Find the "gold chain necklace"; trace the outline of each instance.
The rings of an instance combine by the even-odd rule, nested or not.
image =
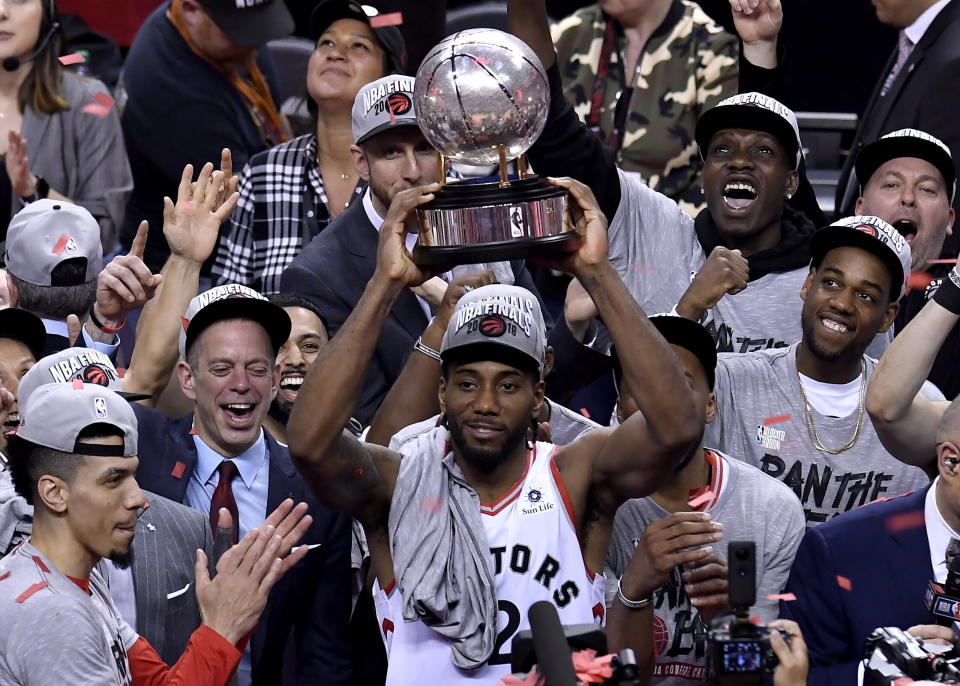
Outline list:
[[[861,380],[859,392],[857,415],[857,421],[853,437],[846,445],[837,449],[830,449],[826,447],[818,436],[812,415],[811,407],[804,389],[803,383],[798,369],[798,378],[804,409],[804,416],[810,437],[816,449],[834,455],[845,451],[853,447],[859,438],[863,423],[864,414],[866,383],[865,363],[861,358]]]

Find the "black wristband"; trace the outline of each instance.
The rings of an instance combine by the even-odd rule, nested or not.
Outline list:
[[[946,277],[943,278],[932,299],[935,302],[953,314],[960,315],[960,278],[955,269],[951,269]]]

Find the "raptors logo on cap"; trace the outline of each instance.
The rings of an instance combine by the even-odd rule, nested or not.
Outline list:
[[[506,332],[506,325],[504,321],[500,316],[494,315],[489,315],[481,320],[479,324],[479,331],[486,336],[491,337],[500,337]]]
[[[409,96],[401,92],[391,94],[388,98],[387,105],[390,113],[394,115],[402,115],[410,111],[412,105],[412,101]]]
[[[873,237],[878,237],[878,232],[876,228],[869,225],[864,224],[853,227],[856,230],[867,234]]]
[[[95,364],[91,364],[81,370],[78,376],[85,383],[103,386],[108,386],[110,381],[110,375],[106,369],[99,365]]]

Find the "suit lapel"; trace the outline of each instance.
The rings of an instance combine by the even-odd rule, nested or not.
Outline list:
[[[914,616],[923,600],[922,594],[927,582],[934,579],[926,526],[917,526],[889,534],[886,540],[891,549],[887,556],[889,576],[896,587],[895,602],[899,603],[899,611],[907,617]],[[910,500],[907,512],[918,512],[923,515],[928,487],[907,496]]]
[[[356,229],[351,233],[346,242],[346,249],[356,257],[357,273],[363,276],[358,282],[361,286],[361,290],[375,270],[379,234],[370,222],[362,202],[356,202],[346,212],[355,211],[358,215],[352,223],[356,225]],[[391,316],[414,338],[419,337],[427,325],[428,321],[416,297],[410,289],[404,289],[396,301],[391,311]]]
[[[146,508],[139,518],[136,527],[132,572],[134,582],[138,632],[151,636],[151,643],[158,654],[164,654],[163,638],[165,634],[164,619],[164,609],[159,602],[164,596],[165,590],[164,579],[161,571],[167,568],[167,561],[159,547],[153,508]],[[150,631],[146,630],[146,625],[150,625]]]

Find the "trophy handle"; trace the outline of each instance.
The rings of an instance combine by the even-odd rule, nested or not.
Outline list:
[[[499,167],[500,181],[499,186],[502,188],[506,188],[510,186],[506,153],[505,147],[502,144],[497,146],[499,158]]]

